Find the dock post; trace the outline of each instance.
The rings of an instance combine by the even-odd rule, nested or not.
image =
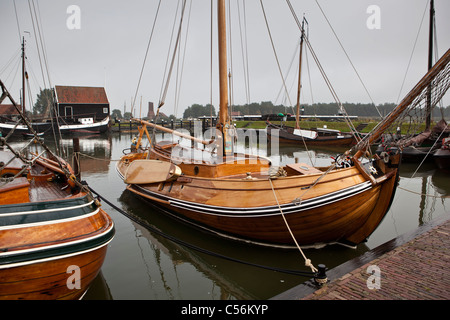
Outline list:
[[[79,138],[77,137],[75,138],[73,138],[73,156],[74,162],[73,160],[74,166],[74,173],[77,180],[80,181],[81,177],[81,172],[79,163],[80,163],[79,159],[80,147],[79,142]]]
[[[323,264],[319,264],[318,267],[318,271],[315,277],[314,278],[315,283],[321,286],[322,285],[326,283],[328,281],[326,273],[326,266]]]

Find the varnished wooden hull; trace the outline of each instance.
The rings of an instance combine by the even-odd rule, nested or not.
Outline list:
[[[1,177],[10,177],[0,183],[0,299],[76,299],[81,297],[99,272],[106,254],[108,244],[114,236],[114,224],[110,217],[102,210],[98,201],[66,179],[59,165],[55,164],[55,159],[37,158],[32,166],[23,166],[23,162],[15,157],[11,152],[0,150],[0,161],[8,165],[0,171]],[[70,166],[62,162],[61,166],[67,165],[67,169],[71,172]]]
[[[51,261],[37,263],[20,267],[11,268],[0,270],[0,299],[5,300],[55,300],[53,299],[67,300],[80,299],[87,290],[92,282],[98,274],[105,258],[107,247],[105,246],[94,251],[67,258],[63,258]],[[71,279],[72,273],[68,273],[68,266],[79,266],[81,276],[79,288],[68,289],[68,282],[71,283]]]
[[[107,245],[114,236],[114,226],[111,219],[96,203],[85,196],[80,195],[74,198],[62,200],[6,205],[1,206],[0,223],[0,299],[77,299],[83,295],[100,270],[107,251]],[[75,276],[75,272],[72,268],[78,268],[79,274]]]
[[[311,245],[338,242],[357,244],[365,240],[377,227],[388,210],[394,194],[398,177],[396,169],[391,170],[385,175],[381,175],[377,183],[373,184],[362,175],[356,167],[334,170],[317,180],[322,174],[296,175],[270,180],[261,176],[251,180],[238,176],[213,179],[189,176],[181,177],[172,182],[143,185],[129,185],[128,190],[145,199],[167,212],[185,221],[210,230],[220,234],[258,243],[282,245],[293,245],[293,240],[283,219],[283,214],[298,243],[302,245]],[[119,162],[117,169],[120,175],[124,168]]]

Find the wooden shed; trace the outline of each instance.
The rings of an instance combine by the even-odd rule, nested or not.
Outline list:
[[[58,116],[62,118],[67,122],[78,122],[82,123],[89,122],[97,122],[101,121],[110,115],[110,106],[104,87],[91,87],[69,86],[55,86],[55,92]]]

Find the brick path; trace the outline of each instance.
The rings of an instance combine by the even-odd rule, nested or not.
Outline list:
[[[396,248],[331,282],[325,285],[320,289],[306,296],[301,300],[450,300],[450,219]],[[379,282],[377,282],[374,273],[367,270],[370,265],[376,265],[380,272]],[[374,289],[369,289],[368,280],[370,286]],[[379,289],[375,288],[378,283]]]

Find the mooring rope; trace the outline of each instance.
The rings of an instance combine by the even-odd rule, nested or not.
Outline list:
[[[153,227],[148,223],[137,217],[130,214],[116,206],[90,187],[89,188],[92,193],[96,194],[100,199],[104,201],[110,206],[117,211],[131,220],[137,223],[142,226],[148,230],[161,236],[171,241],[186,247],[208,255],[243,264],[264,269],[278,272],[300,276],[309,277],[314,277],[315,279],[320,275],[317,273],[317,269],[313,272],[293,270],[271,267],[252,263],[230,257],[214,252],[199,247],[169,235]]]
[[[439,196],[435,195],[428,194],[414,191],[409,189],[398,186],[396,187],[399,189],[401,189],[407,192],[408,192],[422,196],[430,197],[435,198],[447,198],[446,196],[442,195]]]
[[[273,186],[272,179],[269,178],[269,180],[274,196],[280,211],[285,224],[292,238],[298,249],[302,255],[305,261],[305,266],[310,267],[312,271],[313,272],[315,273],[319,270],[315,268],[310,259],[307,258],[303,252],[296,239],[292,232],[292,231],[285,217],[280,205]]]

